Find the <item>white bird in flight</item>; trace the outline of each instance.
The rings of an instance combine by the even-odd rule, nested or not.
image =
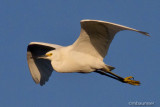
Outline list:
[[[110,45],[116,33],[123,30],[129,30],[138,32],[147,36],[149,36],[149,34],[145,32],[141,31],[128,27],[113,23],[104,21],[96,20],[83,20],[80,22],[81,26],[81,30],[79,38],[71,45],[65,47],[58,45],[46,43],[38,42],[32,42],[28,45],[27,52],[27,59],[31,75],[36,84],[44,85],[51,75],[52,71],[54,70],[61,73],[74,73],[72,72],[87,73],[94,72],[111,77],[112,78],[120,81],[124,83],[127,83],[133,85],[139,85],[140,83],[139,81],[135,81],[132,76],[127,77],[123,78],[110,71],[114,69],[114,67],[107,65],[103,62],[103,60],[107,53]]]

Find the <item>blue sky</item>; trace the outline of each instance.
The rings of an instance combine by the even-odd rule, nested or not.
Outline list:
[[[160,62],[160,38],[159,34],[160,28],[160,0],[90,0],[13,0],[1,0],[0,3],[0,49],[1,51],[0,55],[1,59],[0,66],[0,106],[3,107],[46,107],[129,107],[128,103],[137,101],[140,102],[155,102],[154,106],[157,107],[160,105],[159,98],[160,100],[160,80],[159,76],[160,74],[159,70]],[[142,84],[139,86],[133,86],[121,83],[108,77],[103,76],[96,73],[85,74],[73,73],[64,74],[55,72],[53,72],[49,81],[42,87],[34,83],[30,74],[27,63],[26,56],[27,45],[32,41],[52,43],[66,46],[71,44],[78,38],[80,31],[80,19],[92,19],[108,21],[124,25],[144,31],[149,32],[152,37],[147,37],[138,33],[130,31],[122,31],[117,34],[111,45],[107,56],[104,60],[104,62],[115,67],[114,72],[124,77],[130,76],[134,76],[136,80],[140,80]]]

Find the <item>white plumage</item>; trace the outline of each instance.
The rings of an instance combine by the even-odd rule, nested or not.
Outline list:
[[[114,68],[114,67],[107,65],[103,62],[103,59],[106,55],[109,47],[116,33],[123,30],[129,30],[138,32],[147,36],[149,36],[149,34],[135,29],[124,26],[121,25],[108,22],[96,20],[82,20],[81,23],[81,30],[79,38],[71,45],[66,47],[61,46],[52,44],[37,42],[32,42],[28,45],[27,54],[27,59],[30,71],[33,79],[36,83],[40,83],[40,85],[44,85],[46,81],[48,81],[49,78],[53,70],[53,69],[58,72],[66,73],[73,72],[79,72],[84,73],[95,72],[111,77],[120,81],[126,83],[134,85],[139,85],[140,83],[139,81],[131,80],[132,76],[124,78],[123,78],[111,72]]]

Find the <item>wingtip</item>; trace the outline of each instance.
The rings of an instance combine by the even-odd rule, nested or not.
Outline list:
[[[141,31],[138,32],[147,36],[151,37],[149,34],[149,33]]]

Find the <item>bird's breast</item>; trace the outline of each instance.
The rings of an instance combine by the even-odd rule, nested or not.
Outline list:
[[[65,62],[65,61],[62,63],[52,63],[52,66],[55,71],[63,73],[67,73],[78,72],[92,72],[93,70],[88,64],[84,64],[86,65],[74,62]]]
[[[60,60],[50,62],[52,63],[52,65],[53,69],[58,72],[64,73],[79,72],[83,72],[87,73],[97,70],[95,69],[99,69],[102,68],[103,64],[103,61],[97,59],[91,56],[84,54],[79,54],[75,53],[64,57]]]

